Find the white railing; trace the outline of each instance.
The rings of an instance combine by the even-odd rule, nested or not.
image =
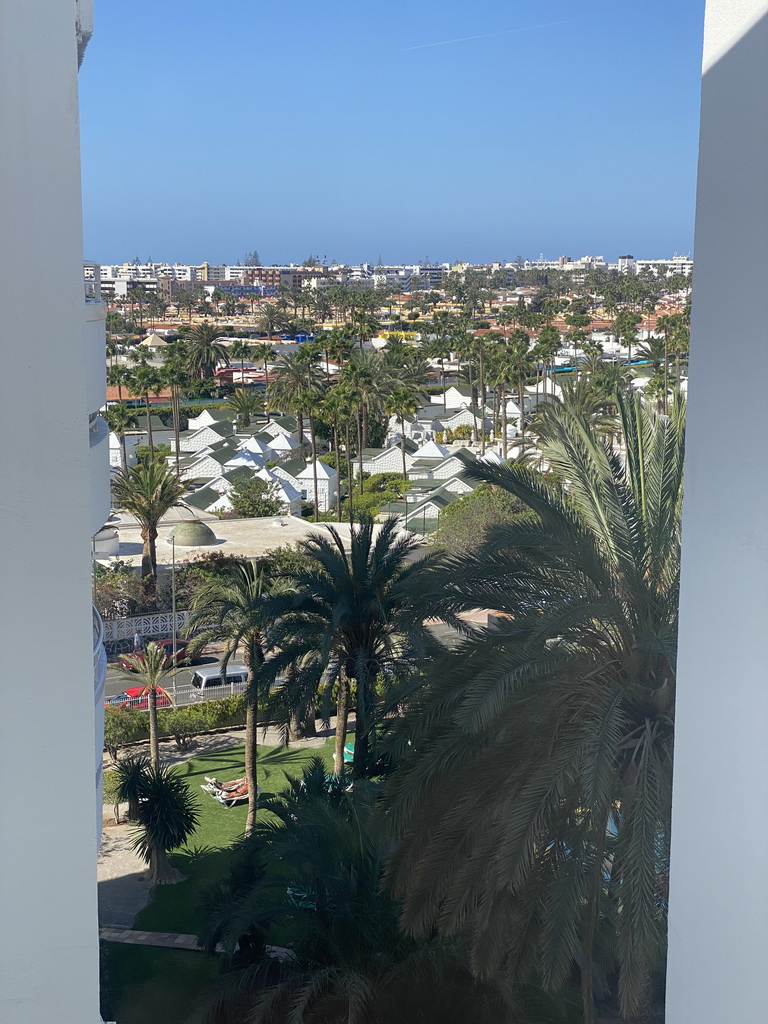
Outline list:
[[[202,703],[232,696],[244,694],[247,688],[247,683],[231,681],[223,685],[201,689],[188,683],[176,685],[171,681],[166,681],[163,685],[169,697],[159,694],[157,700],[158,709],[163,710],[172,706],[181,707]],[[146,694],[126,701],[118,706],[144,711],[148,710],[148,700]],[[126,682],[125,686],[130,686],[130,682]]]
[[[174,617],[172,613],[154,613],[134,617],[104,621],[104,628],[105,639],[107,643],[130,639],[138,632],[143,641],[153,638],[161,638],[172,635],[174,627]],[[189,616],[189,611],[178,611],[175,617],[177,634],[185,626]]]

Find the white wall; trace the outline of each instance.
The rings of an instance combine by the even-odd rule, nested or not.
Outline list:
[[[768,674],[766,670],[766,636],[768,620],[768,446],[768,413],[761,372],[741,376],[737,435],[712,430],[711,411],[721,398],[723,338],[737,338],[743,365],[763,368],[768,345],[765,297],[764,253],[768,231],[768,0],[707,0],[697,207],[684,514],[670,893],[667,1024],[763,1024],[766,1018],[765,978],[768,961]]]
[[[16,373],[0,375],[0,432],[4,437],[25,423],[24,451],[10,444],[0,452],[0,531],[3,571],[0,575],[0,636],[4,681],[24,680],[18,698],[4,706],[0,721],[0,818],[0,1020],[9,1024],[95,1024],[98,1020],[98,954],[95,871],[93,629],[90,595],[90,463],[85,354],[75,5],[72,0],[4,0],[0,5],[0,300],[4,313],[3,333],[26,341],[18,350]],[[45,650],[56,658],[40,657],[41,623],[45,623]],[[22,777],[27,799],[8,781]],[[60,435],[68,439],[63,447],[50,442]],[[26,269],[34,264],[41,272],[32,278]],[[52,494],[57,514],[49,515]]]

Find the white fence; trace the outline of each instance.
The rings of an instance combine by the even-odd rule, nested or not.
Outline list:
[[[247,688],[246,683],[230,680],[225,684],[217,686],[207,686],[204,690],[187,683],[180,683],[176,686],[175,681],[168,680],[164,685],[170,699],[158,693],[157,703],[159,709],[167,708],[171,706],[181,707],[245,693]],[[148,699],[145,694],[119,704],[120,706],[142,710],[148,710]]]
[[[172,636],[174,628],[174,617],[172,613],[154,613],[135,617],[104,621],[104,639],[107,644],[132,639],[137,631],[143,640],[154,638],[162,638]],[[189,616],[189,611],[178,611],[176,615],[176,630],[179,635]]]

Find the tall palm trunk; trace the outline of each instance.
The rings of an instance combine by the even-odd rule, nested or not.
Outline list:
[[[120,442],[122,455],[122,467],[124,472],[127,471],[127,448],[126,443],[125,432],[126,431],[122,430],[119,435]]]
[[[318,522],[319,505],[318,486],[316,439],[314,421],[314,414],[310,413],[309,416],[312,456],[314,497],[314,510],[313,521]]]
[[[504,386],[502,384],[501,399],[502,436],[502,455],[505,460],[508,454],[508,433],[507,435],[508,425],[507,402]]]
[[[471,355],[469,356],[467,367],[468,365],[468,378],[471,395],[471,401],[473,420],[473,439],[474,443],[477,443],[478,438],[476,402],[474,396]]]
[[[144,397],[147,421],[148,442],[151,452],[154,452],[154,446],[150,412],[149,393],[146,391]]]
[[[520,411],[519,423],[520,439],[520,454],[523,454],[525,442],[524,437],[524,422],[525,418],[524,411],[524,387],[523,382],[524,378],[521,376],[518,382],[518,399]]]
[[[362,678],[358,677],[357,682],[356,723],[353,768],[353,774],[356,779],[364,777],[368,763],[370,744],[368,706],[369,691],[368,687],[367,672],[364,672]]]
[[[349,683],[342,667],[339,674],[337,696],[334,767],[336,776],[344,774],[344,749],[346,738],[349,710]]]
[[[405,437],[405,430],[404,419],[405,413],[403,410],[400,415],[399,420],[401,427],[401,441],[400,446],[401,450],[403,477],[403,481],[404,493],[407,489],[407,473],[406,460]]]
[[[484,346],[479,346],[479,392],[481,420],[481,455],[485,454],[486,444],[485,436],[484,421],[486,398],[486,393],[484,371]]]
[[[248,788],[248,810],[244,833],[247,838],[255,829],[258,807],[258,749],[257,736],[258,714],[258,690],[255,674],[255,666],[263,662],[263,655],[255,643],[251,641],[246,648],[249,669],[247,684],[245,736],[245,769]]]
[[[354,525],[354,516],[352,504],[353,483],[350,432],[350,425],[349,418],[347,418],[345,427],[346,447],[347,479],[347,496],[350,527]]]
[[[340,447],[338,421],[338,416],[334,416],[333,423],[334,446],[335,458],[335,466],[337,474],[338,490],[336,513],[337,522],[341,523],[341,517],[342,513],[341,506],[341,483],[342,479],[340,465]]]
[[[362,404],[358,408],[357,421],[358,443],[358,462],[360,482],[360,494],[364,493],[363,468],[363,421]]]
[[[149,688],[148,697],[149,742],[151,763],[155,769],[159,769],[160,763],[158,729],[157,704],[157,691],[155,685]]]

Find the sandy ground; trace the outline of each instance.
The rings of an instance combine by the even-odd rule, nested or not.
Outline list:
[[[151,886],[146,877],[146,864],[131,850],[131,834],[135,826],[123,824],[115,825],[113,807],[105,805],[101,846],[97,864],[99,919],[100,925],[114,925],[131,928],[136,915],[149,901]],[[186,751],[178,751],[174,741],[161,742],[161,758],[165,764],[179,764],[202,753],[219,751],[244,742],[244,729],[235,729],[196,738],[195,745]],[[335,719],[331,719],[331,727],[315,737],[295,742],[292,746],[310,748],[322,746],[335,729]],[[259,731],[259,742],[274,746],[279,744],[280,736],[275,728],[267,728],[265,736]],[[148,743],[131,748],[137,754],[149,754]],[[107,768],[112,763],[106,754],[103,765]],[[121,804],[120,815],[124,815],[126,807]]]

